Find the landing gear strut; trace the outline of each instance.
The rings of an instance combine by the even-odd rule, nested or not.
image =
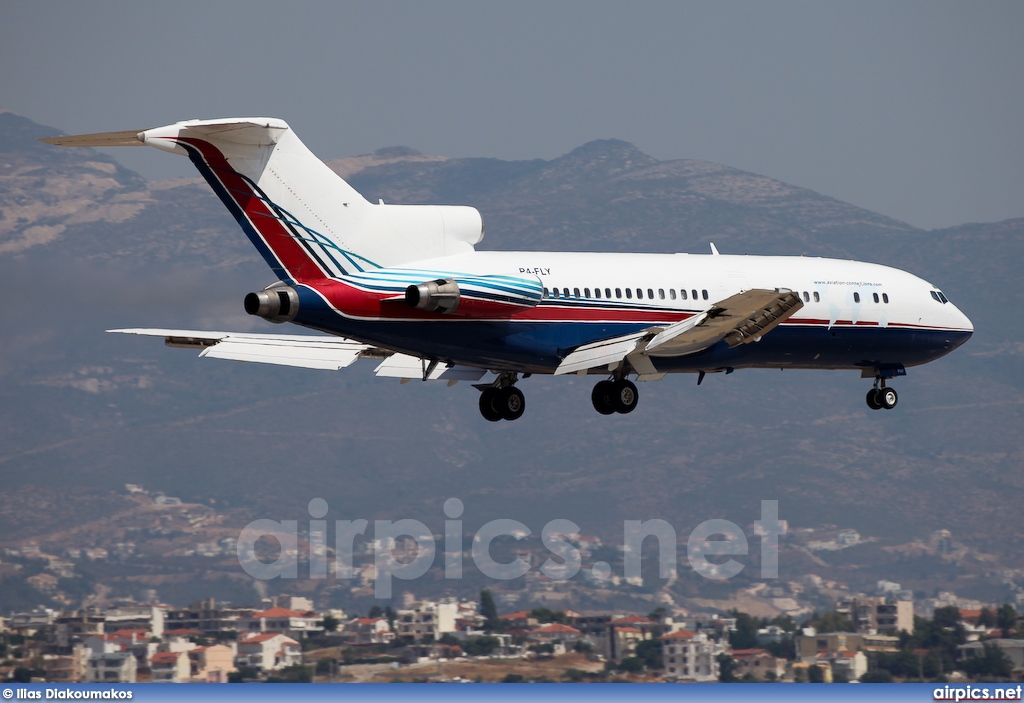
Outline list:
[[[638,401],[638,391],[636,385],[623,377],[622,379],[601,381],[595,385],[592,394],[592,403],[598,412],[605,415],[616,413],[626,414],[635,409]]]
[[[502,419],[512,421],[521,417],[525,411],[525,398],[523,393],[513,385],[517,379],[517,374],[502,373],[493,385],[482,388],[479,403],[479,410],[485,419],[492,422],[496,422]]]
[[[874,387],[868,391],[866,398],[867,405],[874,410],[885,408],[886,409],[891,409],[895,407],[898,401],[898,395],[894,389],[885,387],[885,383],[884,379],[876,379]]]

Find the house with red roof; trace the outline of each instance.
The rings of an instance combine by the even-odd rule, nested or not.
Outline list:
[[[537,618],[531,616],[531,612],[523,610],[500,616],[500,620],[504,623],[505,630],[520,630],[527,631],[532,628],[537,626],[539,622]]]
[[[661,637],[665,670],[664,679],[675,681],[696,681],[700,682],[717,681],[720,673],[717,657],[729,650],[727,646],[708,638],[706,634],[683,630],[679,630]]]
[[[149,664],[151,675],[151,681],[156,682],[177,683],[189,681],[191,673],[188,654],[183,651],[172,652],[168,651],[162,651],[154,653],[150,658]]]
[[[734,675],[741,679],[749,675],[758,680],[779,680],[786,674],[786,659],[777,658],[761,647],[751,649],[738,649],[732,650],[731,655],[736,664]]]
[[[323,629],[321,624],[322,620],[313,610],[300,611],[277,606],[266,610],[255,612],[250,616],[239,619],[239,632],[274,633],[280,633],[295,637],[302,637],[305,633],[319,632]]]

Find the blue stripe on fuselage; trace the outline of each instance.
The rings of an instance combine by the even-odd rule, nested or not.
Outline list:
[[[305,287],[300,287],[300,312],[296,322],[304,326],[417,355],[476,366],[543,373],[553,371],[568,352],[582,344],[636,332],[651,327],[649,322],[482,321],[461,319],[421,321],[370,321],[346,319],[326,307],[320,297]],[[677,357],[653,357],[654,365],[661,371],[691,371],[724,368],[859,368],[875,366],[919,365],[945,355],[967,340],[971,332],[873,327],[833,327],[793,324],[778,327],[759,341],[730,348],[723,342],[700,353]]]

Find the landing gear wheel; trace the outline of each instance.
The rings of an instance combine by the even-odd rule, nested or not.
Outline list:
[[[898,400],[898,396],[895,390],[891,388],[883,388],[878,391],[878,401],[883,409],[893,409],[897,404]]]
[[[873,388],[867,392],[866,400],[868,407],[873,410],[881,409],[882,405],[879,399],[879,389]]]
[[[632,412],[636,407],[638,400],[638,391],[636,385],[625,379],[623,379],[614,383],[613,396],[613,400],[616,411],[622,414],[626,414]]]
[[[487,388],[481,392],[479,400],[479,409],[482,416],[487,420],[491,422],[496,422],[502,419],[502,415],[496,401],[501,389],[493,388]]]
[[[592,402],[596,411],[603,415],[609,415],[616,412],[616,408],[614,401],[615,384],[611,381],[605,380],[596,384],[592,392]]]
[[[498,391],[494,405],[500,412],[502,418],[509,421],[513,421],[521,417],[525,411],[525,396],[517,387],[511,386]]]

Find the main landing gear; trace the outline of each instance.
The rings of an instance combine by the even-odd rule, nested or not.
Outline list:
[[[638,391],[636,385],[624,378],[619,379],[601,381],[595,385],[592,394],[592,402],[595,409],[603,415],[609,415],[617,412],[622,414],[626,414],[634,410],[638,401]]]
[[[479,410],[485,419],[492,422],[503,420],[513,421],[521,417],[525,411],[525,398],[523,393],[513,385],[518,378],[516,373],[502,373],[496,380],[494,385],[482,387],[479,402]]]
[[[894,389],[885,387],[884,380],[876,380],[875,387],[868,391],[866,398],[867,405],[874,410],[885,408],[886,409],[892,409],[897,405],[898,399],[898,395]]]

